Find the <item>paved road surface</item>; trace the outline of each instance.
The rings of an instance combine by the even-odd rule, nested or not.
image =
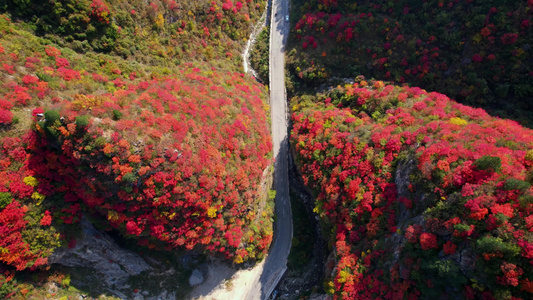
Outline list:
[[[284,70],[285,62],[284,49],[289,31],[289,23],[284,19],[288,14],[288,0],[272,0],[270,47],[270,93],[273,147],[275,161],[274,183],[276,192],[275,207],[276,221],[274,225],[274,240],[259,280],[249,291],[246,299],[265,299],[269,297],[287,268],[287,259],[290,251],[292,239],[292,216],[289,198],[288,158],[287,112]]]

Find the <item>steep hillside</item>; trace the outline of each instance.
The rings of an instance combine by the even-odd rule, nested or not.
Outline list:
[[[331,238],[336,254],[336,268],[328,286],[329,292],[339,299],[390,299],[442,297],[453,299],[529,299],[533,291],[533,275],[531,265],[533,261],[533,189],[533,132],[512,121],[490,117],[485,111],[458,104],[444,95],[415,88],[386,85],[382,81],[370,82],[362,81],[315,96],[304,96],[293,99],[293,129],[291,138],[304,181],[316,194],[316,211],[334,227]]]
[[[241,73],[240,52],[252,24],[265,6],[265,2],[169,1],[72,1],[51,2],[31,1],[8,1],[0,4],[0,85],[0,269],[0,296],[32,296],[31,288],[17,281],[19,270],[34,271],[47,266],[47,257],[58,247],[73,247],[79,232],[76,226],[82,218],[88,218],[99,228],[114,231],[148,249],[172,250],[181,249],[221,256],[237,264],[263,258],[272,240],[272,207],[265,199],[260,183],[271,160],[271,143],[265,88]]]
[[[533,38],[532,30],[533,2],[529,0],[488,1],[428,0],[380,0],[336,1],[317,0],[313,1],[296,1],[294,16],[296,21],[291,33],[294,40],[289,50],[288,64],[294,80],[302,87],[320,84],[334,77],[353,77],[360,75],[409,84],[444,93],[462,103],[485,108],[501,116],[509,116],[531,127],[533,123],[527,112],[532,110],[533,88],[532,50]]]
[[[53,215],[68,224],[79,220],[82,202],[90,212],[95,213],[125,234],[142,237],[138,242],[147,245],[152,240],[166,243],[170,248],[184,246],[190,250],[199,244],[211,251],[222,252],[240,262],[265,251],[271,240],[271,229],[255,223],[253,231],[250,225],[260,210],[258,185],[269,162],[268,156],[271,145],[262,99],[255,95],[261,93],[259,86],[249,86],[240,74],[221,74],[211,71],[204,72],[192,67],[181,70],[183,78],[162,78],[128,85],[128,89],[99,95],[73,95],[73,100],[52,105],[41,117],[37,116],[34,130],[28,137],[29,167],[39,182],[37,188],[45,190],[41,194],[51,197],[45,201],[57,212]]]
[[[226,55],[237,61],[244,41],[248,36],[251,23],[259,17],[265,6],[265,1],[250,0],[242,1],[221,0],[211,1],[204,0],[198,1],[162,0],[145,1],[139,0],[126,1],[118,0],[65,0],[57,1],[19,0],[6,0],[0,6],[0,10],[9,13],[13,19],[24,21],[33,33],[61,46],[67,47],[81,53],[92,51],[117,55],[127,59],[145,63],[166,66],[193,59],[208,60],[218,66],[227,65]]]

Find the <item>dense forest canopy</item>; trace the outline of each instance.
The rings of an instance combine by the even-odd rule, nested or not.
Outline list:
[[[332,250],[333,263],[324,290],[336,299],[402,299],[406,298],[529,299],[533,291],[533,138],[531,112],[533,108],[532,29],[533,1],[417,0],[293,0],[290,15],[291,34],[287,54],[289,104],[292,111],[291,146],[304,182],[316,198],[314,212],[320,216]],[[56,250],[75,247],[80,235],[80,224],[86,221],[148,251],[199,253],[219,257],[236,265],[263,259],[272,240],[273,196],[264,183],[273,161],[266,88],[242,72],[242,51],[252,28],[266,8],[265,0],[220,1],[138,0],[4,0],[0,5],[0,297],[43,298],[47,292],[42,288],[47,280],[68,289],[68,275],[47,273],[49,256]],[[268,31],[263,32],[252,60],[263,78],[267,78]],[[491,116],[511,116],[514,121]]]
[[[533,189],[533,132],[514,121],[491,117],[488,113],[510,117],[528,127],[532,124],[533,73],[531,55],[533,1],[414,0],[372,1],[311,0],[295,2],[291,15],[293,24],[288,52],[289,90],[294,96],[290,101],[293,125],[291,139],[296,160],[304,181],[316,197],[315,210],[327,224],[324,230],[329,237],[335,260],[332,276],[326,279],[326,291],[336,299],[402,299],[406,298],[501,299],[529,299],[532,293],[533,233]]]
[[[80,232],[77,225],[83,219],[88,219],[98,228],[111,231],[148,249],[193,251],[218,256],[236,264],[263,259],[272,239],[272,204],[262,183],[272,161],[266,88],[242,73],[241,51],[254,23],[259,19],[265,7],[265,1],[113,1],[93,0],[29,1],[6,1],[0,4],[0,166],[0,296],[39,296],[38,282],[20,281],[20,271],[34,271],[47,268],[47,258],[57,247],[74,247]]]
[[[299,1],[294,13],[298,16],[293,31],[293,42],[289,53],[288,66],[294,75],[295,81],[305,86],[320,84],[333,77],[353,77],[360,75],[418,86],[427,90],[439,91],[463,103],[487,109],[492,113],[513,118],[530,127],[532,123],[527,112],[532,111],[533,87],[532,51],[533,39],[532,21],[533,3],[527,0],[513,1],[406,0],[388,1],[324,1]]]
[[[533,131],[523,128],[515,122],[491,117],[484,111],[459,104],[444,95],[415,88],[386,85],[380,81],[369,83],[363,81],[314,96],[293,98],[293,129],[291,139],[304,181],[316,195],[315,211],[332,226],[331,240],[336,254],[336,266],[327,291],[341,299],[395,299],[429,297],[504,299],[516,298],[527,299],[533,292],[531,265],[533,261],[533,195],[531,185],[533,181]]]

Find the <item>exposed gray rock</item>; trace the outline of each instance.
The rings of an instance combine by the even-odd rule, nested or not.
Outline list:
[[[397,187],[398,193],[400,195],[405,195],[409,193],[408,187],[410,182],[409,180],[409,176],[413,171],[417,167],[415,158],[409,156],[409,158],[398,162],[398,165],[396,171],[396,175],[394,180]]]
[[[49,294],[53,294],[57,292],[59,288],[57,284],[58,283],[53,282],[49,282],[45,284],[45,288],[47,293]]]
[[[191,286],[195,286],[200,284],[204,282],[205,280],[204,276],[200,270],[196,269],[194,269],[189,279],[189,283]]]
[[[314,293],[309,296],[308,300],[328,300],[332,299],[332,297],[325,294],[320,294]]]
[[[119,247],[106,233],[96,230],[88,220],[84,219],[81,222],[83,233],[77,240],[77,245],[73,248],[64,247],[56,250],[49,258],[50,264],[58,264],[69,267],[81,267],[94,269],[101,277],[104,283],[109,287],[125,284],[130,276],[138,274],[152,269],[139,255]]]
[[[140,294],[136,294],[133,298],[133,300],[144,300],[144,297]]]
[[[471,249],[467,248],[468,249],[464,249],[460,252],[459,265],[459,266],[461,270],[466,276],[473,277],[478,277],[475,275],[480,275],[478,274],[474,274],[475,265],[477,258],[477,256],[475,252]]]
[[[409,183],[410,185],[409,175],[415,170],[417,166],[415,158],[410,157],[410,158],[399,162],[396,171],[396,175],[394,179],[397,189],[399,196],[405,196],[409,195]],[[399,223],[399,227],[401,227],[408,221],[412,218],[412,214],[409,210],[405,209],[401,206],[398,212],[397,216]]]
[[[422,225],[424,222],[424,215],[412,212],[418,208],[425,207],[427,198],[424,193],[417,191],[415,196],[413,198],[409,189],[411,182],[409,176],[411,174],[417,169],[417,159],[413,156],[409,156],[405,159],[399,161],[395,173],[394,182],[396,185],[399,197],[403,196],[409,198],[414,201],[414,209],[408,209],[403,205],[399,205],[398,208],[396,217],[397,221],[398,232],[394,233],[385,239],[388,250],[393,254],[393,259],[387,262],[385,266],[390,267],[400,261],[400,254],[401,250],[407,242],[406,238],[404,237],[405,229],[410,225],[415,224]],[[404,276],[402,271],[405,267],[400,264],[400,276]]]

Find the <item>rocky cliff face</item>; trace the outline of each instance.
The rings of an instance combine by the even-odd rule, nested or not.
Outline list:
[[[77,279],[73,279],[72,285],[99,295],[104,294],[111,294],[123,299],[175,299],[178,295],[177,291],[180,287],[179,274],[172,265],[164,263],[160,257],[154,258],[140,255],[122,247],[109,235],[94,228],[88,220],[83,219],[81,223],[82,233],[77,239],[74,247],[70,248],[66,247],[57,249],[49,258],[49,264],[69,268],[69,274],[80,274]]]
[[[137,254],[119,247],[115,241],[107,234],[99,231],[94,228],[90,222],[84,220],[80,223],[84,234],[77,239],[75,247],[71,248],[60,248],[53,253],[48,261],[53,264],[59,264],[68,267],[73,267],[92,268],[100,277],[105,285],[109,288],[123,286],[127,281],[130,276],[139,274],[144,271],[151,271],[152,269],[148,263]]]
[[[215,290],[221,290],[217,286],[221,285],[223,290],[225,281],[237,276],[238,270],[235,265],[228,264],[213,257],[207,261],[203,261],[206,257],[195,251],[190,251],[185,253],[169,252],[154,254],[149,251],[137,253],[127,249],[107,233],[96,229],[87,218],[83,217],[80,223],[80,233],[77,237],[75,246],[58,248],[48,259],[49,264],[64,271],[72,277],[72,286],[84,291],[89,291],[96,296],[104,294],[111,294],[123,299],[183,299],[206,296]],[[261,204],[263,208],[267,207],[268,193],[272,184],[272,177],[271,168],[265,168],[260,186]]]
[[[418,225],[425,229],[425,220],[429,217],[425,214],[425,210],[432,205],[432,201],[427,191],[422,184],[411,186],[412,182],[409,175],[417,173],[417,161],[414,154],[399,162],[395,173],[394,182],[397,188],[398,193],[398,197],[412,197],[413,193],[410,191],[415,191],[413,202],[414,204],[412,209],[408,209],[403,205],[398,205],[397,217],[398,231],[390,237],[386,241],[391,250],[394,254],[394,259],[386,263],[391,266],[400,263],[400,274],[407,268],[401,264],[401,252],[408,242],[404,234],[407,230],[409,226]],[[466,248],[446,258],[456,264],[462,274],[468,278],[479,279],[473,272],[475,267],[476,255],[471,248]],[[452,232],[442,227],[434,229],[435,234],[442,238],[451,238]],[[460,291],[449,288],[445,291],[454,298],[458,299],[463,297]],[[444,253],[440,252],[439,258],[444,259]],[[403,278],[404,280],[409,278]]]

